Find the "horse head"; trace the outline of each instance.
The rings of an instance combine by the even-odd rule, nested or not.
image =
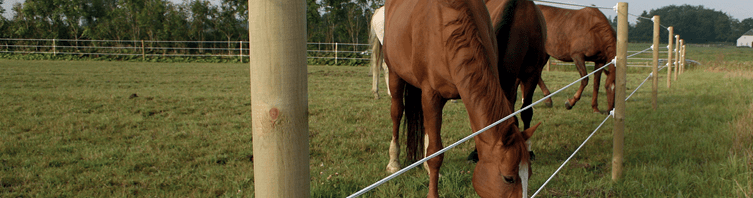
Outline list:
[[[495,142],[477,142],[477,146],[480,160],[477,164],[474,173],[472,181],[477,194],[481,197],[528,197],[528,180],[532,174],[531,169],[528,140],[533,134],[537,128],[541,123],[519,133],[519,128],[511,122],[508,124],[499,126],[500,130],[509,132]],[[484,155],[500,156],[498,157],[484,157]]]

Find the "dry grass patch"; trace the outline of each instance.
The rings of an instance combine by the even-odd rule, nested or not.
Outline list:
[[[753,123],[750,121],[753,120],[753,104],[751,104],[747,111],[744,113],[734,121],[732,123],[732,127],[734,131],[735,137],[733,141],[733,155],[739,156],[744,158],[747,166],[747,170],[753,170]],[[735,182],[738,188],[738,198],[743,196],[748,197],[753,193],[753,181],[752,183],[748,177],[748,183],[747,187],[743,187],[737,180]]]
[[[709,67],[705,69],[706,72],[725,73],[725,78],[729,78],[740,77],[748,79],[753,79],[753,62],[747,61],[719,61],[711,63]]]

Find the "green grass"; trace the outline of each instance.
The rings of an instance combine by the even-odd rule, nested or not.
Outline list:
[[[253,196],[253,168],[248,64],[32,61],[0,60],[0,168],[0,197],[124,197],[128,196],[171,197],[234,197]],[[729,72],[692,67],[667,90],[663,74],[659,82],[659,109],[651,110],[650,81],[628,101],[625,141],[625,172],[622,181],[611,183],[611,119],[545,189],[541,196],[600,197],[731,197],[753,192],[750,140],[739,142],[739,130],[740,119],[750,117],[753,107],[752,80],[743,76],[729,76]],[[366,67],[309,66],[309,109],[311,193],[313,197],[344,197],[388,175],[385,171],[391,126],[388,98],[374,100],[370,92],[370,78]],[[571,110],[564,110],[564,100],[574,94],[576,87],[554,96],[554,108],[536,107],[533,121],[543,123],[533,138],[537,159],[534,163],[529,195],[533,193],[606,116],[590,112],[591,87],[590,83],[580,102]],[[474,197],[471,178],[474,165],[466,162],[465,157],[474,147],[470,141],[445,154],[439,193],[444,197]],[[417,168],[369,192],[365,197],[421,197],[426,196],[428,181],[425,169]],[[448,145],[472,133],[462,102],[448,104],[444,109],[443,142]],[[543,76],[552,92],[579,77],[576,72],[552,71]],[[633,91],[651,69],[636,69],[628,74],[628,92]],[[736,71],[752,71],[748,60],[740,59]],[[607,108],[602,89],[599,108]],[[722,67],[722,62],[710,62]]]

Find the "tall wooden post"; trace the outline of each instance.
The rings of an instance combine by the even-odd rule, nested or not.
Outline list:
[[[142,61],[145,61],[145,49],[144,42],[142,39],[141,41],[142,57]]]
[[[678,72],[679,68],[679,57],[680,39],[680,35],[675,35],[676,42],[675,51],[674,49],[675,57],[675,64],[674,75],[673,80],[676,81],[677,79]]]
[[[53,55],[56,56],[56,39],[53,39]]]
[[[546,71],[550,71],[551,61],[551,59],[549,59],[546,64]]]
[[[660,37],[660,16],[656,15],[653,18],[654,25],[653,32],[654,30],[653,37],[653,46],[652,44],[653,52],[652,76],[652,106],[655,111],[658,106],[658,65]]]
[[[273,197],[310,197],[309,152],[309,138],[307,111],[308,106],[307,85],[306,38],[306,1],[300,0],[248,0],[249,21],[250,65],[250,73],[253,137],[253,153],[255,157],[253,166],[254,176],[255,194],[245,196],[262,198]]]
[[[685,66],[687,59],[685,59],[685,53],[687,49],[684,48],[687,47],[684,43],[682,46],[682,70],[680,70],[680,74],[683,74],[681,73],[685,72]]]
[[[680,50],[678,58],[679,60],[680,65],[679,73],[681,76],[684,71],[685,58],[684,56],[685,46],[684,39],[681,39],[680,42]]]
[[[623,155],[624,133],[625,126],[624,122],[625,118],[626,108],[625,100],[626,96],[626,78],[628,31],[628,23],[627,19],[628,11],[628,4],[625,2],[619,2],[618,5],[617,46],[617,56],[615,88],[615,101],[614,118],[613,139],[612,177],[612,181],[617,181],[622,178],[623,168]]]
[[[667,88],[670,88],[671,86],[671,75],[673,60],[673,51],[672,53],[673,45],[673,41],[674,37],[673,28],[671,25],[668,29],[669,33],[668,50],[667,69]]]

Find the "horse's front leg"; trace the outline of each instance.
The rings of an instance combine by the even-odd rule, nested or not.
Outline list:
[[[533,75],[520,84],[521,86],[523,94],[523,101],[521,107],[522,108],[532,104],[533,96],[535,89],[537,85],[540,81],[540,74],[538,75]],[[530,124],[532,120],[533,114],[533,107],[528,109],[521,112],[521,118],[524,124],[524,129],[530,128]]]
[[[604,85],[606,90],[607,98],[607,104],[608,106],[607,111],[610,111],[614,109],[615,99],[615,86],[616,74],[615,69],[616,69],[614,64],[608,64],[605,69],[609,69],[610,70],[605,70],[604,72],[607,77],[607,78]]]
[[[598,95],[602,72],[607,72],[603,69],[607,69],[608,68],[605,68],[596,72],[595,72],[593,76],[594,78],[593,90],[592,103],[591,105],[594,113],[603,113],[599,110],[598,105]],[[602,63],[596,63],[595,65],[595,69],[597,69],[602,67],[605,65]]]
[[[440,134],[442,118],[442,107],[446,104],[447,100],[440,97],[441,96],[437,93],[430,90],[428,91],[423,91],[422,96],[422,106],[424,117],[425,139],[425,156],[428,156],[442,149],[443,147]],[[440,174],[439,173],[441,165],[442,164],[444,155],[441,154],[429,160],[424,164],[428,169],[429,177],[430,179],[428,197],[438,197],[438,182]]]
[[[400,170],[401,166],[398,160],[400,152],[399,139],[399,133],[400,123],[402,119],[404,107],[403,98],[404,94],[405,82],[394,73],[389,73],[392,77],[392,81],[389,81],[390,90],[391,92],[391,117],[393,125],[392,130],[392,138],[390,144],[389,151],[389,155],[390,159],[386,168],[387,172],[394,173]]]

